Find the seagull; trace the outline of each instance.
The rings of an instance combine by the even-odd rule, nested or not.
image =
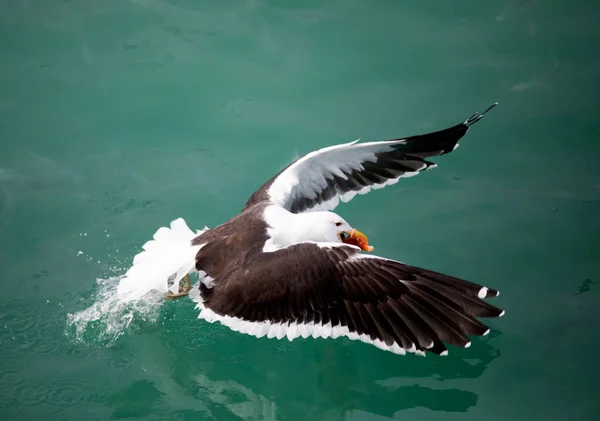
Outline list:
[[[356,141],[327,147],[311,152],[294,161],[266,182],[251,195],[240,212],[219,226],[192,231],[182,218],[175,219],[168,227],[161,227],[134,258],[132,266],[120,282],[117,293],[125,300],[138,299],[154,289],[170,300],[188,296],[196,303],[200,318],[208,322],[218,322],[234,331],[260,338],[346,338],[363,342],[396,354],[448,355],[448,345],[465,348],[471,345],[470,336],[485,336],[491,330],[478,319],[501,317],[506,312],[485,300],[499,295],[499,291],[465,280],[373,254],[373,247],[366,236],[333,210],[355,197],[396,183],[402,178],[411,177],[436,166],[429,158],[446,154],[457,148],[459,141],[497,102],[481,113],[475,113],[461,123],[439,131],[383,141],[363,142]],[[198,281],[193,287],[189,276],[198,273]]]

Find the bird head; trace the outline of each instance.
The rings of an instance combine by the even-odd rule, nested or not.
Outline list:
[[[314,223],[311,228],[319,237],[316,241],[333,242],[338,242],[346,244],[350,244],[358,247],[362,250],[370,252],[375,248],[370,245],[367,236],[351,226],[342,218],[338,215],[332,212],[315,212],[310,216],[314,216]]]

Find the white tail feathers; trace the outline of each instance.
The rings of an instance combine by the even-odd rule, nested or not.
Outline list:
[[[131,300],[138,299],[150,291],[155,290],[162,292],[177,292],[180,280],[186,275],[195,271],[195,257],[201,246],[192,246],[191,240],[204,231],[193,232],[181,217],[171,222],[170,227],[162,227],[158,229],[151,240],[142,245],[144,250],[134,257],[132,266],[120,282],[117,291],[119,296],[125,300]]]

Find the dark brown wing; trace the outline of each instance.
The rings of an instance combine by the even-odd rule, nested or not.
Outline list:
[[[383,349],[398,353],[428,351],[439,354],[446,354],[444,342],[465,348],[470,345],[468,335],[482,336],[490,330],[476,318],[502,316],[504,311],[485,302],[482,298],[497,296],[497,291],[453,277],[370,255],[359,254],[357,247],[345,245],[324,246],[316,243],[303,243],[270,253],[256,253],[246,261],[237,261],[235,265],[217,267],[213,265],[207,274],[213,278],[211,288],[202,285],[201,317],[210,321],[219,321],[234,330],[260,337],[264,336],[281,338],[345,336],[375,345]]]

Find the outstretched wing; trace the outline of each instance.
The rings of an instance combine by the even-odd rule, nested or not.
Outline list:
[[[401,354],[412,352],[424,355],[424,350],[443,355],[448,353],[444,342],[461,347],[471,346],[467,335],[483,336],[490,331],[477,317],[501,317],[504,311],[487,303],[483,298],[496,297],[498,292],[467,281],[376,256],[360,254],[357,247],[340,244],[302,243],[271,253],[259,253],[244,265],[236,265],[234,271],[221,274],[212,272],[209,264],[205,266],[211,283],[199,285],[192,296],[201,310],[200,317],[210,322],[218,321],[235,331],[251,335],[293,339],[297,337],[337,337],[342,336],[372,344],[382,349]]]
[[[263,200],[268,200],[294,213],[322,210],[332,210],[341,202],[347,202],[358,194],[365,194],[371,190],[394,184],[401,178],[413,176],[436,165],[425,158],[447,154],[456,148],[459,140],[464,136],[472,125],[481,119],[483,115],[498,103],[495,103],[482,113],[476,113],[462,123],[440,131],[398,139],[365,143],[354,142],[327,147],[310,153],[292,163],[266,183],[251,196],[243,209]]]

